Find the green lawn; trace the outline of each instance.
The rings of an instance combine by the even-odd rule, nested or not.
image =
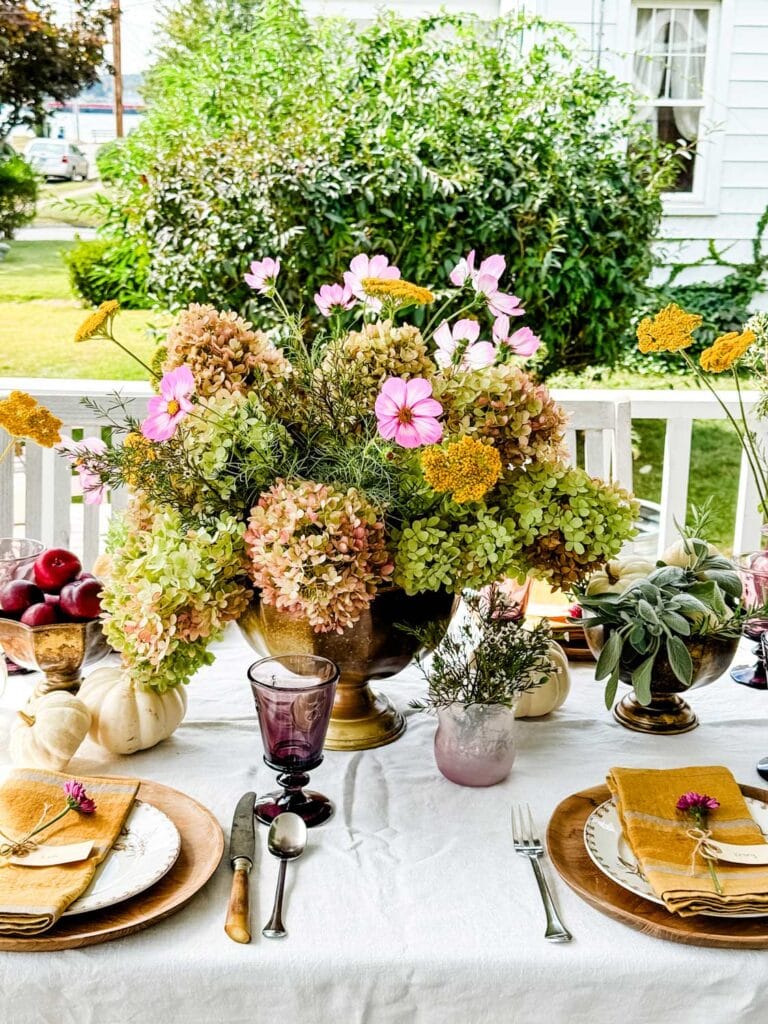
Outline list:
[[[51,182],[41,186],[34,225],[39,226],[54,224],[67,224],[77,227],[96,227],[100,222],[100,217],[91,210],[82,208],[81,203],[90,203],[97,195],[105,193],[104,186],[97,178],[82,182]]]
[[[71,294],[67,271],[60,255],[75,243],[18,241],[13,243],[9,255],[0,264],[0,375],[54,377],[140,379],[146,375],[141,367],[108,341],[94,341],[76,345],[72,340],[76,329],[88,312]],[[121,340],[144,359],[150,355],[155,346],[147,328],[162,326],[169,318],[160,312],[125,310],[117,318],[117,333]]]

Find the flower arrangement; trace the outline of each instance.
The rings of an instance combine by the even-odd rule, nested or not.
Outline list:
[[[26,392],[13,391],[7,398],[0,400],[0,428],[4,429],[10,437],[4,449],[0,451],[0,462],[21,442],[26,439],[33,440],[42,447],[52,448],[61,441],[60,430],[63,422]]]
[[[275,304],[280,323],[265,333],[231,313],[195,305],[180,314],[150,372],[156,385],[147,416],[139,422],[117,402],[107,411],[115,428],[106,451],[93,451],[84,442],[72,456],[104,486],[129,485],[136,496],[127,520],[112,530],[113,569],[104,592],[107,635],[142,681],[161,690],[184,681],[207,657],[207,645],[228,619],[237,617],[252,590],[285,614],[305,616],[317,632],[349,629],[380,590],[394,586],[413,594],[443,589],[454,593],[481,588],[505,576],[539,575],[562,587],[578,582],[617,553],[633,531],[635,506],[629,494],[565,463],[563,412],[522,365],[540,344],[530,327],[510,328],[512,320],[525,314],[519,299],[500,288],[506,261],[497,254],[479,262],[472,252],[450,273],[450,287],[428,289],[404,280],[385,255],[356,255],[342,281],[323,286],[314,298],[328,328],[308,340],[300,311],[290,312],[280,294],[280,263],[270,258],[253,261],[246,279],[260,300]],[[115,305],[106,303],[79,331],[77,336],[114,340]],[[408,310],[417,309],[420,327],[404,319]]]
[[[706,864],[716,892],[721,896],[723,892],[715,867],[716,858],[707,843],[712,834],[708,827],[709,814],[720,807],[720,803],[716,798],[690,791],[681,795],[676,802],[675,806],[677,810],[686,816],[693,826],[686,831],[687,836],[695,841],[691,872],[693,874],[695,870],[695,863],[697,854],[701,854]]]

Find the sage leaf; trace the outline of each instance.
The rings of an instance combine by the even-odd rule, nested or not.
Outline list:
[[[676,677],[686,686],[690,686],[692,681],[693,666],[690,654],[683,641],[678,636],[672,636],[667,638],[667,654],[670,665]]]
[[[611,674],[606,685],[605,692],[605,702],[607,710],[611,710],[615,699],[619,680],[619,669],[618,664]]]
[[[621,634],[617,631],[612,631],[599,656],[595,671],[595,676],[596,680],[601,680],[609,676],[617,667],[620,660],[623,642]]]
[[[652,655],[643,662],[632,672],[632,683],[635,695],[638,701],[641,705],[646,706],[651,702],[651,688],[652,672],[655,659],[655,655]]]

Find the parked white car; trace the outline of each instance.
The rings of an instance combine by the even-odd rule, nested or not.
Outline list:
[[[25,152],[26,159],[37,172],[47,178],[60,178],[74,181],[78,178],[85,180],[88,176],[88,161],[80,149],[75,145],[62,140],[36,139],[30,143]]]

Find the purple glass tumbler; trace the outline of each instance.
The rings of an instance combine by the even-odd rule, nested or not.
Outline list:
[[[296,654],[264,658],[252,665],[248,673],[257,711],[264,749],[264,762],[279,773],[277,780],[283,789],[269,794],[255,802],[255,814],[259,820],[268,825],[278,814],[288,811],[298,814],[309,827],[321,824],[333,814],[333,803],[321,793],[303,789],[309,782],[308,772],[319,766],[323,759],[322,751],[332,710],[339,673],[337,664],[320,656]]]

